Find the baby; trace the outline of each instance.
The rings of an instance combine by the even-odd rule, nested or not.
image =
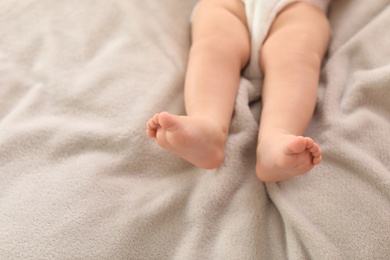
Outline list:
[[[324,0],[300,1],[280,0],[201,0],[194,11],[192,19],[192,42],[185,81],[185,99],[186,117],[163,112],[156,114],[148,121],[146,133],[149,137],[154,138],[160,146],[195,165],[202,168],[211,169],[219,167],[224,159],[224,151],[242,70],[259,71],[255,76],[263,77],[262,98],[262,111],[258,137],[256,174],[264,182],[282,181],[306,173],[322,161],[322,150],[311,138],[302,136],[310,121],[316,104],[318,82],[321,63],[328,46],[329,36],[329,24],[324,11],[327,5]],[[260,23],[264,18],[263,8],[267,9],[269,25]],[[262,36],[259,32],[265,28],[267,32]]]

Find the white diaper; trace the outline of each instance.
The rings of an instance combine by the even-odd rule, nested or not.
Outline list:
[[[262,44],[265,39],[267,35],[271,25],[274,20],[279,12],[286,6],[292,3],[300,1],[310,3],[317,6],[326,12],[330,2],[330,0],[241,0],[244,2],[246,11],[247,22],[251,37],[251,45],[252,47],[250,60],[248,66],[244,72],[244,76],[250,79],[255,79],[261,77],[261,72],[258,63],[258,54]]]
[[[245,6],[247,22],[251,37],[251,55],[249,63],[244,72],[244,76],[249,79],[256,79],[261,78],[261,71],[258,64],[258,54],[262,44],[266,37],[272,23],[280,11],[286,6],[295,2],[307,2],[317,6],[326,12],[331,0],[242,0]],[[196,11],[197,5],[196,5],[192,13]]]

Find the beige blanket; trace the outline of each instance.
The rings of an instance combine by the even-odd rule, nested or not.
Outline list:
[[[23,1],[1,0],[0,5],[0,259],[340,259],[390,259],[390,227],[390,0],[340,0],[334,2],[329,12],[332,28],[332,43],[322,73],[316,111],[307,134],[319,142],[324,152],[324,162],[308,174],[289,181],[265,185],[255,177],[255,151],[260,106],[258,84],[242,78],[226,152],[226,160],[220,169],[207,171],[197,168],[163,150],[145,135],[145,123],[155,113],[164,110],[183,115],[183,82],[190,39],[189,17],[196,0],[110,0],[27,0]]]

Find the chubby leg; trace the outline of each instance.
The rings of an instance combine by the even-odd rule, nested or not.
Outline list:
[[[263,102],[258,142],[256,171],[259,178],[266,182],[282,181],[305,173],[321,162],[321,156],[322,152],[318,145],[310,138],[301,136],[304,132],[311,119],[316,102],[318,81],[321,61],[327,47],[329,34],[328,22],[322,11],[306,3],[300,2],[286,7],[277,17],[263,46],[260,57],[260,65],[264,71]]]
[[[147,124],[147,133],[149,137],[155,138],[158,144],[167,150],[200,167],[209,169],[218,167],[223,162],[225,145],[227,137],[240,77],[240,71],[248,62],[250,51],[249,35],[246,24],[245,10],[241,0],[201,0],[193,17],[192,32],[192,41],[185,83],[185,96],[186,116],[177,116],[164,112],[154,115]]]

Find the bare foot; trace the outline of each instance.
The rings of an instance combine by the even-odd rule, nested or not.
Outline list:
[[[148,136],[155,139],[160,146],[178,156],[201,168],[209,169],[218,168],[224,160],[224,151],[227,135],[216,123],[205,118],[185,116],[178,116],[170,114],[166,112],[161,112],[163,113],[155,114],[147,123],[147,128],[146,132]]]
[[[316,165],[322,161],[322,152],[319,146],[311,138],[307,137],[297,136],[289,134],[283,131],[275,132],[269,135],[261,137],[257,149],[257,159],[256,172],[258,177],[265,182],[274,182],[286,180],[296,176],[301,175],[311,170]]]

